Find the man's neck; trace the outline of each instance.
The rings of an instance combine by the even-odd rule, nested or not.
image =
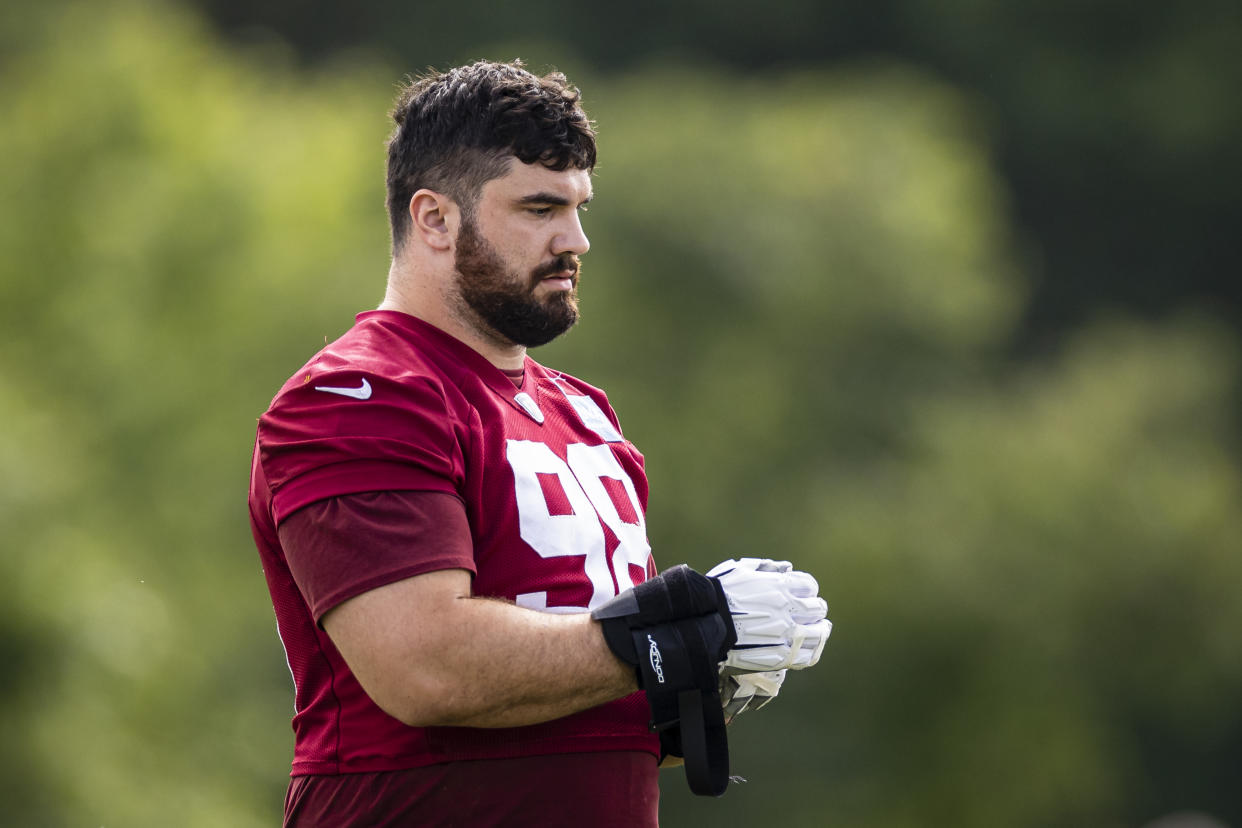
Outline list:
[[[482,355],[492,364],[502,370],[518,370],[524,366],[526,347],[495,339],[484,332],[482,323],[455,309],[453,299],[445,288],[433,278],[421,278],[401,269],[395,261],[390,270],[385,296],[378,309],[397,311],[416,317],[454,337]]]

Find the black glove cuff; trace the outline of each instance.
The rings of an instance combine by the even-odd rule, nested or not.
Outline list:
[[[652,712],[651,729],[661,732],[662,751],[674,747],[677,755],[684,755],[687,780],[694,794],[720,796],[728,785],[728,746],[718,688],[718,667],[736,641],[736,632],[723,588],[717,579],[708,578],[681,564],[626,591],[594,610],[591,615],[601,623],[606,642],[617,657],[636,668],[638,686],[645,691]]]
[[[736,642],[736,634],[724,590],[719,580],[701,575],[683,563],[625,591],[593,610],[591,616],[603,624],[606,641],[617,656],[628,663],[638,664],[643,647],[634,648],[624,630],[636,630],[699,616],[716,616],[721,620],[720,633],[711,635],[708,640],[716,650],[717,661],[725,660],[728,651]]]

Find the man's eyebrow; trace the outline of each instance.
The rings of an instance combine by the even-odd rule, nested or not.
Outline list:
[[[537,204],[542,204],[558,206],[568,206],[571,204],[570,200],[563,196],[548,192],[539,192],[519,198],[517,203],[522,205]],[[594,195],[593,193],[583,200],[579,206],[584,205],[593,199]]]

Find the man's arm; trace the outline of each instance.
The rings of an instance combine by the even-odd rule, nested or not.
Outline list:
[[[636,692],[635,671],[612,654],[602,635],[600,624],[585,614],[550,614],[527,609],[498,600],[471,597],[471,574],[457,568],[410,577],[363,593],[341,603],[323,616],[322,624],[366,692],[381,709],[406,724],[416,726],[509,727],[527,725],[562,717]]]

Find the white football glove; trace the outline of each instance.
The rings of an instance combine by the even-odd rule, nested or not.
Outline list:
[[[818,584],[812,575],[794,569],[789,562],[752,558],[722,562],[706,574],[718,579],[725,593],[738,639],[721,666],[721,676],[740,673],[764,673],[789,669],[804,669],[817,663],[831,631],[831,622],[826,619],[827,604],[818,594]]]
[[[786,674],[786,669],[776,671],[752,673],[722,674],[720,678],[720,694],[726,724],[730,724],[736,716],[745,711],[760,709],[777,696]]]

